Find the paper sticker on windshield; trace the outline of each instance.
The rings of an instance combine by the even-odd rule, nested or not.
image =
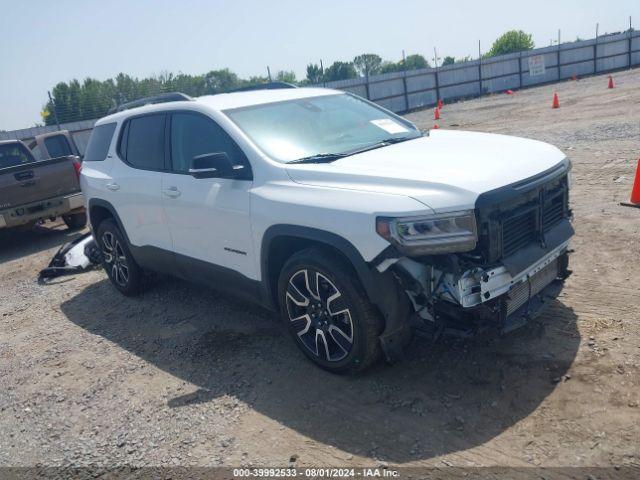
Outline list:
[[[391,134],[402,133],[408,132],[408,129],[402,125],[390,119],[376,119],[369,122]]]

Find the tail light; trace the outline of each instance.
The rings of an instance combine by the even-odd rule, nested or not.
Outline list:
[[[73,161],[73,164],[75,172],[79,180],[82,167],[82,163],[78,161]]]

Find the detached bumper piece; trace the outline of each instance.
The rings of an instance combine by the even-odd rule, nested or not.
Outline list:
[[[54,256],[47,267],[40,271],[38,279],[40,284],[49,279],[65,275],[72,275],[86,271],[100,264],[102,260],[102,254],[91,233],[89,232],[69,243],[62,246]]]

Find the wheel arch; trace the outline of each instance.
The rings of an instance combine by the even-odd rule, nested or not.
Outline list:
[[[93,233],[95,234],[100,223],[109,218],[114,219],[128,244],[131,245],[126,231],[120,219],[120,218],[112,204],[105,200],[94,198],[89,200],[88,205],[89,222]]]
[[[266,297],[276,309],[278,304],[277,295],[277,285],[280,272],[287,259],[296,252],[311,246],[319,246],[328,248],[336,252],[352,267],[370,299],[374,301],[378,296],[378,289],[372,271],[367,263],[353,244],[345,238],[331,232],[315,228],[292,225],[281,224],[269,227],[263,236],[261,248],[260,262],[262,277]]]

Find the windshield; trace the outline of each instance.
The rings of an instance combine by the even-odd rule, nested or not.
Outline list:
[[[290,162],[320,155],[335,154],[347,154],[384,142],[390,142],[422,136],[420,131],[407,122],[349,94],[334,94],[324,96],[312,97],[232,109],[224,112],[263,151],[273,159],[283,162]]]

